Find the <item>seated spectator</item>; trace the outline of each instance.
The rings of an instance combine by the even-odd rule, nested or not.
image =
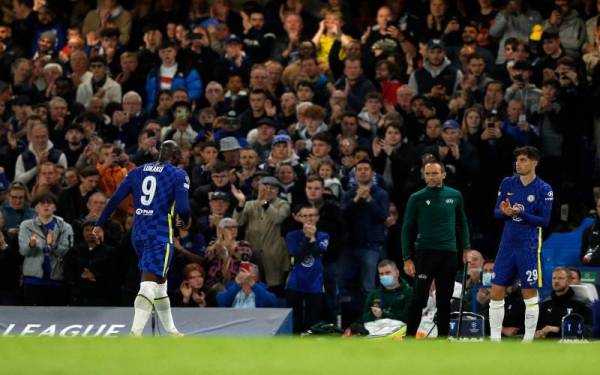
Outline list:
[[[204,282],[205,272],[201,265],[197,263],[190,263],[184,267],[183,274],[184,279],[175,294],[171,299],[171,303],[173,307],[207,307],[207,291]]]
[[[568,270],[561,267],[556,267],[552,274],[552,287],[553,291],[550,297],[546,298],[540,305],[540,311],[535,338],[560,338],[562,330],[562,318],[568,314],[575,313],[579,314],[583,317],[586,326],[591,325],[591,310],[582,302],[576,299],[573,291],[569,285],[570,278]],[[589,327],[586,328],[585,336],[589,336]]]
[[[92,231],[96,220],[87,220],[81,228],[83,241],[70,250],[65,259],[65,281],[69,285],[70,295],[70,304],[77,306],[107,306],[114,305],[116,301],[115,275],[117,258],[116,249],[105,243],[101,243]]]
[[[67,301],[67,296],[62,265],[64,256],[70,251],[73,245],[73,234],[72,227],[61,218],[54,215],[56,208],[56,199],[51,193],[44,193],[33,198],[32,205],[36,212],[36,217],[22,222],[19,229],[19,252],[24,257],[23,268],[23,279],[24,301],[26,305],[46,306],[51,305],[65,305]]]
[[[106,205],[108,200],[107,195],[100,191],[95,191],[90,194],[85,203],[86,213],[78,217],[71,222],[74,234],[75,243],[79,243],[85,240],[81,235],[83,232],[83,225],[90,221],[95,221],[99,218],[102,211]],[[109,220],[106,224],[107,229],[105,233],[104,241],[106,244],[116,248],[119,247],[123,230],[117,222],[113,220]]]
[[[362,320],[364,323],[374,321],[380,319],[392,319],[407,322],[410,310],[410,303],[413,291],[411,286],[404,280],[400,278],[400,272],[395,262],[390,260],[385,259],[380,261],[377,268],[379,277],[380,285],[377,289],[371,291],[367,297],[363,312]]]
[[[258,267],[254,264],[250,264],[250,272],[242,269],[237,275],[234,281],[230,281],[226,286],[224,291],[220,292],[216,297],[218,307],[245,308],[278,307],[279,303],[275,295],[267,289],[266,285],[258,280],[259,272]]]
[[[120,85],[108,76],[108,67],[105,57],[97,55],[90,57],[89,64],[92,75],[91,79],[85,81],[80,84],[77,90],[77,102],[78,102],[87,107],[90,103],[92,97],[100,98],[105,105],[111,102],[121,103],[122,97],[122,90]]]

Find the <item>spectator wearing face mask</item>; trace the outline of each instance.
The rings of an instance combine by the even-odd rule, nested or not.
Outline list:
[[[410,301],[412,297],[412,287],[405,281],[400,278],[400,272],[395,262],[387,259],[378,263],[378,271],[380,286],[369,294],[366,301],[363,312],[363,321],[364,323],[386,318],[406,322],[408,318],[410,309]]]

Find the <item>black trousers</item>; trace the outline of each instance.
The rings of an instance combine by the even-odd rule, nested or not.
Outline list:
[[[321,293],[307,293],[290,290],[286,290],[286,294],[287,306],[293,309],[293,323],[294,333],[300,333],[306,331],[313,325],[323,320],[323,301],[324,295]]]
[[[28,306],[63,306],[67,304],[67,291],[65,286],[59,286],[55,287],[35,285],[24,285],[24,304]]]
[[[458,263],[457,254],[453,252],[434,250],[422,250],[416,252],[415,261],[416,274],[414,279],[413,288],[413,297],[411,310],[407,330],[407,335],[415,335],[420,324],[423,308],[426,306],[432,281],[435,281],[438,336],[447,336],[449,330],[450,308],[451,300],[453,292]]]

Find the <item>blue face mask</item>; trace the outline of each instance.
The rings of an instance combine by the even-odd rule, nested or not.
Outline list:
[[[384,275],[379,277],[380,279],[380,283],[385,287],[389,287],[393,286],[395,282],[394,280],[394,276],[392,275]]]
[[[482,282],[483,286],[491,286],[492,277],[493,273],[489,272],[484,272],[482,275]]]

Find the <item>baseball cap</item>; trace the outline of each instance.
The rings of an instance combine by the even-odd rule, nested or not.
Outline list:
[[[241,45],[241,39],[235,34],[231,34],[226,38],[224,42],[226,45],[229,44],[236,43],[240,43]]]
[[[230,199],[230,194],[226,193],[228,192],[220,191],[215,191],[210,194],[210,196],[209,201],[220,200],[229,201]]]
[[[220,150],[221,152],[232,151],[241,149],[240,145],[238,141],[235,137],[226,137],[221,139],[219,144],[220,146]]]
[[[267,125],[272,127],[276,129],[278,129],[278,126],[276,122],[272,119],[268,117],[261,117],[256,123],[257,127],[261,125]]]
[[[430,41],[429,39],[428,46],[427,44],[429,50],[436,49],[436,48],[440,49],[444,49],[444,43],[439,39],[431,39]]]
[[[460,127],[458,122],[455,120],[450,119],[450,120],[445,121],[442,125],[442,130],[451,129],[457,129]]]
[[[279,188],[281,188],[281,184],[277,178],[271,176],[267,176],[265,177],[264,177],[259,180],[259,184],[266,185],[275,186]]]
[[[228,125],[235,126],[240,125],[240,120],[238,116],[238,114],[235,110],[231,110],[229,111],[228,111],[225,117],[224,125]]]
[[[286,143],[291,142],[291,139],[289,135],[285,134],[278,134],[273,137],[272,144],[273,145],[280,143]]]

